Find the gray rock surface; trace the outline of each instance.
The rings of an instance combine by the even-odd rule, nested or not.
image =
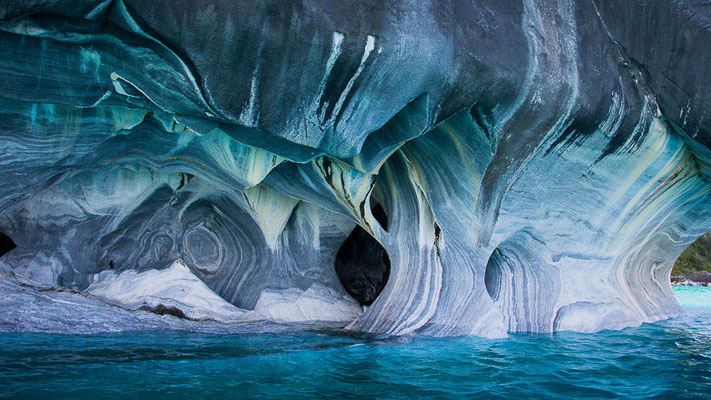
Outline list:
[[[711,272],[705,271],[698,271],[700,272],[695,272],[691,274],[689,278],[693,281],[696,282],[700,283],[707,284],[711,283]]]
[[[1,257],[15,273],[44,284],[84,290],[103,272],[167,270],[178,258],[216,294],[243,311],[262,309],[266,318],[292,322],[313,318],[341,323],[349,315],[348,329],[389,334],[506,336],[506,332],[597,331],[659,320],[683,313],[669,286],[669,272],[678,254],[711,226],[710,188],[711,104],[711,10],[693,0],[428,2],[424,1],[235,1],[13,0],[0,4],[0,228],[18,246]],[[391,263],[386,285],[366,312],[358,313],[335,271],[336,255],[356,224],[381,244]],[[387,229],[379,223],[370,209],[380,203],[388,219]],[[55,311],[38,307],[36,317]]]

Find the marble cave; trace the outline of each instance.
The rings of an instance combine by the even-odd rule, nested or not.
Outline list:
[[[698,0],[599,0],[363,1],[11,0],[0,2],[0,331],[101,332],[164,327],[179,329],[260,329],[293,324],[381,335],[478,336],[498,339],[512,332],[601,331],[666,319],[683,313],[669,285],[672,263],[688,245],[711,228],[711,6]]]

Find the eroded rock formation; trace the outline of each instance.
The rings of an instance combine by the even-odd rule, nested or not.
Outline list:
[[[0,7],[0,230],[18,246],[1,258],[16,273],[43,284],[121,294],[109,285],[167,270],[177,261],[236,309],[230,313],[253,312],[275,321],[335,321],[353,330],[390,334],[475,335],[498,337],[517,331],[596,330],[629,326],[681,314],[668,282],[671,266],[683,249],[711,226],[709,167],[711,91],[711,9],[695,1],[375,1],[216,1],[59,0],[5,2]],[[377,242],[355,248],[344,265],[360,268],[346,278],[336,272],[337,254],[356,227]],[[344,286],[344,281],[361,292],[365,312]],[[372,210],[380,207],[384,215],[377,219]]]

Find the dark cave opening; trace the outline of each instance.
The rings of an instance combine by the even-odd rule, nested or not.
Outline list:
[[[381,226],[383,230],[388,231],[388,218],[383,208],[380,204],[376,204],[375,206],[371,208],[371,211],[373,215],[376,220]]]
[[[0,257],[17,247],[13,240],[8,236],[0,231]]]
[[[348,293],[362,305],[368,306],[372,304],[385,287],[389,276],[391,263],[387,253],[380,243],[361,227],[357,225],[340,248],[335,258],[335,269],[339,279]],[[372,210],[374,216],[383,227],[383,229],[387,229],[387,216],[380,205],[376,205]]]
[[[504,256],[502,252],[499,248],[496,248],[490,257],[485,270],[485,286],[488,293],[492,300],[497,301],[500,293],[503,279],[502,266],[504,262]]]

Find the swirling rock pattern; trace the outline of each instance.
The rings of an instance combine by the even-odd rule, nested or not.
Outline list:
[[[348,329],[390,334],[479,335],[498,338],[514,331],[596,330],[625,327],[681,314],[668,282],[673,260],[711,225],[709,167],[711,139],[711,81],[706,67],[711,64],[711,15],[707,7],[691,0],[406,2],[224,1],[204,3],[182,0],[141,2],[136,0],[36,1],[14,0],[0,4],[0,228],[18,245],[2,258],[16,273],[46,284],[85,289],[106,272],[164,270],[179,259],[211,289],[233,305],[279,321],[322,320],[345,323]],[[336,254],[356,225],[382,245],[391,264],[385,287],[365,313],[346,292],[334,269]],[[383,226],[370,210],[379,204],[389,221]]]

